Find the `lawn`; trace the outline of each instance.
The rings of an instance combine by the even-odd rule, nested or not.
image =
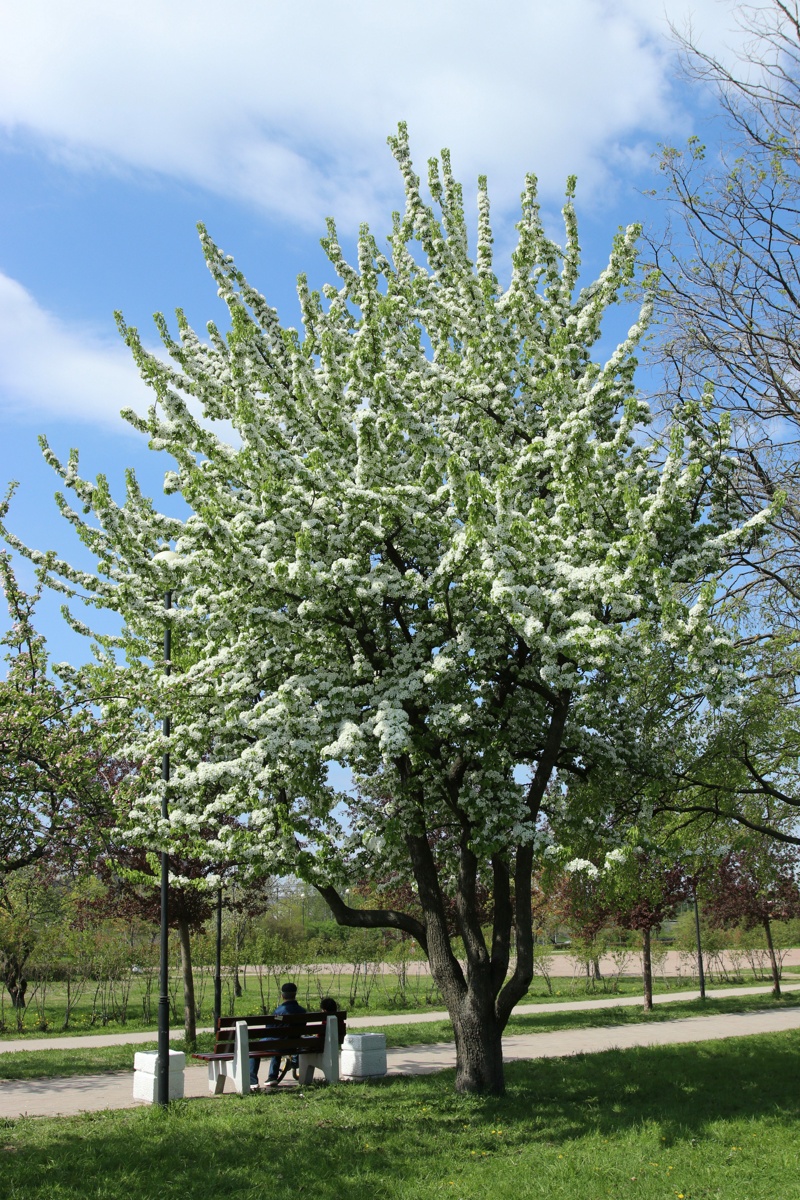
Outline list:
[[[668,1002],[659,1005],[649,1014],[638,1006],[606,1009],[527,1014],[512,1017],[507,1028],[507,1034],[530,1034],[604,1026],[619,1026],[717,1014],[746,1012],[757,1010],[800,1007],[800,994],[791,993],[776,1002],[769,994],[718,999]],[[0,1079],[27,1079],[65,1076],[132,1069],[133,1055],[136,1051],[157,1049],[154,1041],[151,1043],[65,1050],[18,1051],[0,1055]],[[453,1040],[452,1026],[448,1020],[362,1028],[358,1032],[379,1032],[385,1035],[389,1047],[422,1045]],[[206,1034],[198,1038],[198,1048],[205,1051],[213,1048],[213,1036]],[[186,1048],[182,1042],[172,1040],[171,1045],[174,1049]]]
[[[277,1094],[177,1102],[165,1112],[152,1108],[111,1112],[54,1120],[24,1118],[3,1123],[0,1133],[1,1185],[6,1200],[135,1200],[157,1196],[166,1200],[215,1200],[219,1197],[334,1200],[358,1200],[369,1194],[385,1200],[486,1200],[605,1200],[799,1200],[800,1033],[786,1033],[683,1046],[657,1047],[509,1065],[507,1094],[503,1099],[455,1096],[451,1071],[432,1076],[286,1090]]]

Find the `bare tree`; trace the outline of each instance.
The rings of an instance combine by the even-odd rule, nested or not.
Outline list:
[[[691,138],[686,150],[664,147],[660,166],[666,181],[663,197],[671,209],[667,232],[659,243],[652,242],[653,262],[662,275],[659,301],[662,335],[658,348],[665,368],[665,400],[670,404],[702,401],[731,415],[739,468],[735,483],[745,508],[756,512],[782,492],[786,497],[769,540],[734,557],[731,592],[762,604],[770,627],[779,626],[796,635],[800,626],[800,98],[800,4],[795,0],[768,0],[764,5],[740,7],[736,16],[748,37],[744,50],[732,65],[706,53],[689,35],[680,36],[686,73],[715,92],[728,133],[724,151],[712,162],[699,138]]]

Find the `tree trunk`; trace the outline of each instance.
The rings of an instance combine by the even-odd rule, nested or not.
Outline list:
[[[771,929],[771,925],[768,918],[764,918],[763,924],[770,960],[773,983],[773,988],[772,993],[775,998],[780,998],[781,994],[780,981],[780,969],[775,952]]]
[[[185,1038],[190,1049],[194,1049],[196,1045],[196,1019],[194,985],[191,955],[190,934],[188,922],[181,918],[177,923],[180,944],[184,999],[184,1018]]]
[[[642,929],[642,952],[644,1007],[645,1011],[652,1011],[653,1005],[652,965],[651,950],[651,929]]]
[[[478,1093],[500,1095],[504,1093],[504,1070],[502,1048],[502,1030],[494,1014],[492,1004],[488,1012],[475,995],[468,993],[460,1013],[453,1016],[457,1060],[455,1087],[458,1093]]]
[[[457,1058],[455,1089],[459,1092],[501,1095],[505,1091],[501,1036],[513,1007],[526,993],[533,975],[533,936],[531,906],[532,847],[519,847],[515,855],[512,896],[509,864],[500,858],[493,859],[494,918],[491,951],[486,945],[474,901],[477,861],[467,845],[462,845],[457,904],[460,931],[468,964],[466,972],[455,956],[433,856],[425,835],[410,835],[406,838],[425,922],[393,909],[352,909],[331,885],[316,885],[340,925],[365,928],[396,928],[412,935],[427,954],[433,978],[440,991],[454,1026]],[[512,974],[508,976],[512,926],[515,933],[516,961]]]
[[[17,963],[7,961],[6,963],[3,981],[10,997],[12,1006],[16,1010],[25,1010],[25,996],[29,982],[23,973],[23,969],[19,967]]]
[[[26,1007],[25,995],[27,990],[28,982],[25,978],[21,978],[11,983],[7,983],[7,989],[11,999],[12,1007],[16,1010],[22,1010]]]

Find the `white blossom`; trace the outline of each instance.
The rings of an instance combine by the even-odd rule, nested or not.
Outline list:
[[[480,860],[529,845],[549,856],[536,827],[547,778],[560,755],[582,768],[601,753],[614,762],[625,752],[619,697],[655,642],[667,642],[712,685],[725,644],[709,609],[722,548],[753,535],[760,517],[741,530],[717,510],[697,508],[698,480],[731,469],[709,440],[676,429],[656,448],[641,435],[649,414],[632,381],[634,357],[647,325],[647,309],[604,363],[593,358],[605,310],[619,299],[635,271],[637,226],[620,233],[598,281],[578,289],[579,248],[571,189],[565,207],[566,245],[560,248],[544,233],[532,176],[526,183],[508,287],[494,275],[486,183],[480,181],[477,263],[471,261],[463,207],[447,161],[431,175],[439,213],[423,198],[403,130],[392,144],[405,181],[406,203],[384,250],[366,227],[359,236],[356,266],[346,261],[332,221],[324,245],[339,282],[316,292],[298,280],[303,331],[281,328],[276,313],[202,229],[202,248],[227,314],[227,334],[211,323],[205,343],[178,313],[176,336],[157,319],[172,366],[146,350],[134,329],[119,325],[157,402],[146,419],[129,413],[130,422],[173,459],[164,489],[184,497],[187,518],[160,513],[141,492],[132,473],[121,505],[102,476],[95,484],[80,478],[77,454],[62,464],[47,445],[44,453],[75,500],[58,503],[100,566],[94,574],[18,544],[57,589],[122,616],[119,637],[98,636],[103,668],[114,680],[105,717],[120,733],[114,752],[137,765],[134,825],[142,839],[195,838],[199,854],[218,844],[273,869],[345,874],[379,851],[385,868],[405,873],[408,831],[459,829]],[[328,782],[330,758],[353,770],[358,788],[342,796]],[[161,822],[160,759],[170,751],[169,823]],[[436,841],[442,876],[453,877],[457,839]],[[171,627],[175,662],[166,675],[162,650],[164,623]],[[167,743],[157,723],[166,712],[173,722]],[[537,786],[514,782],[522,767]],[[568,870],[597,870],[575,858]]]
[[[576,857],[567,862],[564,867],[565,871],[570,874],[582,874],[589,878],[594,879],[598,878],[600,873],[596,865],[590,861],[582,858]]]

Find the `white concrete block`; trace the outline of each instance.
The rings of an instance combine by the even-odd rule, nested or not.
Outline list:
[[[156,1050],[146,1052],[136,1052],[134,1059],[134,1070],[152,1074],[156,1074],[158,1054]],[[186,1060],[185,1052],[175,1050],[170,1048],[168,1052],[169,1056],[169,1073],[184,1071]]]
[[[156,1051],[135,1053],[134,1061],[133,1098],[156,1104],[157,1096],[157,1065],[158,1055]],[[185,1052],[169,1049],[169,1075],[168,1096],[169,1100],[179,1099],[184,1097],[184,1082]]]
[[[386,1040],[384,1035],[372,1033],[368,1034],[346,1034],[341,1050],[340,1063],[340,1072],[343,1077],[354,1078],[370,1078],[386,1076],[387,1071]]]

